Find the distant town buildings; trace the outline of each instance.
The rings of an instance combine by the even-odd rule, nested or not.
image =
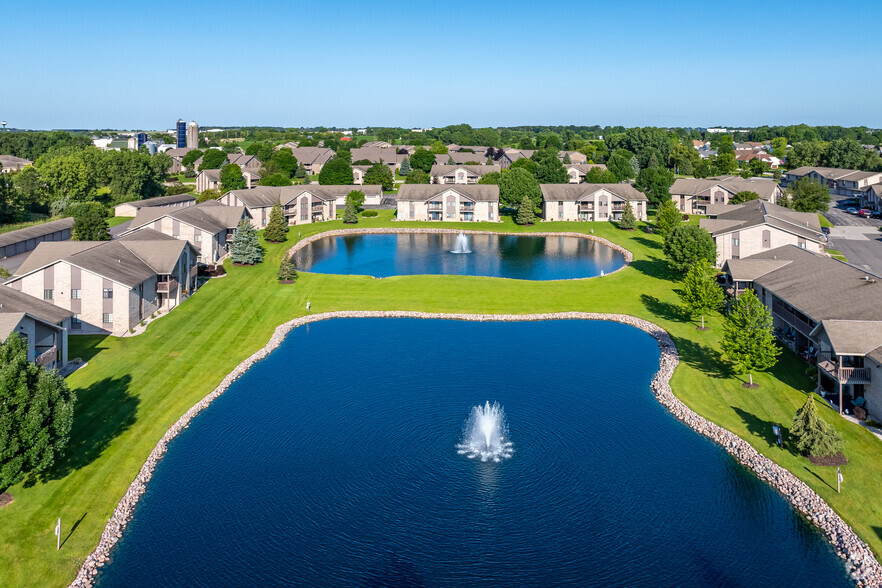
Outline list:
[[[187,126],[186,137],[186,147],[189,148],[194,149],[198,148],[199,144],[199,129],[198,125],[195,121],[191,121]]]

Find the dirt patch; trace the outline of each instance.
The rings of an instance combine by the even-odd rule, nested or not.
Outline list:
[[[697,325],[696,330],[702,331],[706,331],[710,329],[707,327],[702,327],[698,326]]]
[[[0,509],[14,502],[14,498],[11,494],[4,492],[0,494]]]
[[[746,382],[741,384],[744,389],[755,389],[759,387],[759,384],[753,383],[753,384]]]
[[[278,283],[281,284],[292,284],[296,282],[293,280],[278,280]]]
[[[819,457],[813,456],[807,456],[808,460],[814,465],[825,466],[840,466],[848,463],[848,459],[840,452],[834,454],[836,455]]]

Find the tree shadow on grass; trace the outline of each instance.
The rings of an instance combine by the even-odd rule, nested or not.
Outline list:
[[[803,466],[805,470],[810,473],[821,482],[828,486],[831,490],[835,490],[835,489],[831,484],[831,483],[817,474],[817,473],[806,466]]]
[[[71,360],[79,356],[84,362],[88,362],[99,353],[108,348],[103,344],[109,335],[71,335],[68,340],[68,355]]]
[[[789,432],[789,427],[786,427],[780,423],[774,423],[760,418],[755,415],[737,407],[731,406],[733,410],[745,424],[749,433],[764,440],[771,446],[776,446],[776,439],[772,427],[777,424],[781,427],[782,436],[785,442],[785,448]],[[785,449],[778,448],[783,452]]]
[[[648,311],[657,316],[666,320],[678,322],[686,322],[691,318],[684,308],[679,305],[662,301],[655,297],[647,294],[641,294],[640,298],[642,303]]]
[[[653,256],[646,259],[637,259],[632,261],[629,265],[641,273],[655,278],[673,282],[679,281],[682,276],[670,268],[670,267],[664,259]]]
[[[638,235],[636,234],[633,238],[634,241],[644,246],[661,251],[663,248],[663,242]]]
[[[106,378],[87,387],[76,389],[77,399],[70,439],[64,453],[49,470],[39,475],[38,479],[43,482],[61,478],[88,465],[98,458],[113,440],[135,423],[139,399],[129,393],[131,379],[131,375],[125,375],[118,378]],[[38,480],[30,478],[25,485],[32,485]]]
[[[721,352],[710,347],[685,338],[672,336],[679,354],[680,361],[694,368],[710,377],[721,379],[730,379],[735,376],[731,364],[723,358]]]

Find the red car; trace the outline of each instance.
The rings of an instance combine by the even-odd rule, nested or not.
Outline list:
[[[863,208],[858,211],[858,215],[862,217],[869,217],[872,213],[873,212],[869,209]]]

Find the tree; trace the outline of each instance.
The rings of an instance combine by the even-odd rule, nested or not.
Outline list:
[[[228,164],[223,166],[220,173],[220,182],[221,186],[224,191],[236,190],[245,188],[246,182],[242,174],[240,166],[237,164]]]
[[[63,155],[47,159],[41,158],[36,163],[41,177],[45,181],[50,198],[50,208],[53,214],[60,214],[72,203],[86,201],[92,197],[95,187],[95,174],[89,174],[85,164],[82,159],[72,155]]]
[[[821,418],[816,405],[813,393],[808,393],[804,404],[797,412],[791,427],[790,435],[795,441],[797,450],[804,455],[816,457],[823,457],[836,455],[842,448],[842,439],[835,429]]]
[[[706,159],[701,159],[698,163],[693,166],[693,177],[701,179],[706,178],[710,176],[712,172],[711,163]]]
[[[737,163],[733,153],[720,153],[713,159],[713,171],[718,175],[727,175],[734,171],[737,167]]]
[[[233,240],[230,249],[231,258],[233,263],[239,265],[253,265],[262,261],[263,257],[263,253],[260,247],[257,233],[249,219],[242,219],[235,230],[233,236]]]
[[[836,168],[855,169],[860,167],[864,159],[864,150],[859,142],[853,139],[848,139],[844,138],[832,141],[827,152],[827,166]]]
[[[277,273],[277,278],[280,283],[292,283],[296,281],[298,277],[294,261],[290,255],[291,254],[286,254],[281,261],[279,269]]]
[[[45,183],[36,167],[32,166],[28,166],[18,172],[12,175],[11,179],[14,187],[23,206],[31,210],[39,206],[44,206],[48,201],[48,197]]]
[[[196,198],[196,204],[201,203],[210,200],[216,200],[223,196],[223,191],[219,189],[208,189],[198,194]]]
[[[696,225],[678,224],[665,237],[663,249],[669,265],[676,271],[683,273],[687,272],[694,264],[704,261],[708,263],[716,263],[716,244],[707,230]]]
[[[358,222],[357,211],[358,207],[356,203],[356,199],[352,195],[361,192],[353,191],[346,196],[344,215],[343,218],[343,222],[347,224],[355,224]]]
[[[106,241],[111,239],[109,232],[109,226],[107,220],[106,212],[103,206],[95,202],[76,204],[69,209],[75,218],[72,230],[72,240],[85,241]]]
[[[772,317],[768,309],[756,296],[752,290],[746,290],[735,301],[725,319],[721,347],[724,353],[741,373],[749,373],[749,386],[754,387],[752,376],[754,372],[767,370],[776,364],[780,350],[774,338]]]
[[[435,154],[421,147],[417,147],[415,151],[410,158],[410,164],[414,170],[419,169],[427,173],[431,172],[431,168],[435,163]]]
[[[227,154],[223,151],[219,149],[207,149],[202,157],[202,161],[199,166],[199,170],[220,169],[227,160]]]
[[[704,328],[704,315],[711,311],[720,310],[725,300],[725,292],[716,281],[715,268],[705,260],[700,260],[692,265],[684,278],[682,288],[679,295],[684,305],[692,316],[701,315],[702,328]]]
[[[282,171],[277,173],[273,173],[262,177],[260,181],[260,186],[287,186],[291,185],[291,181]]]
[[[787,141],[786,137],[776,137],[771,140],[771,144],[772,154],[776,157],[783,160],[787,154]]]
[[[204,156],[204,151],[197,149],[193,149],[187,152],[183,157],[181,161],[182,166],[188,169],[192,169],[193,164],[200,158]]]
[[[356,212],[359,212],[365,201],[365,196],[362,190],[357,189],[349,192],[346,197],[347,201],[350,200],[354,203]]]
[[[543,149],[535,152],[530,158],[537,163],[536,176],[540,183],[557,183],[559,184],[568,183],[569,177],[563,164],[558,157],[558,151],[555,149]]]
[[[409,157],[404,157],[402,160],[399,172],[400,176],[407,176],[411,171],[411,166]]]
[[[478,180],[478,184],[489,185],[499,185],[503,176],[502,172],[490,172],[485,174]]]
[[[405,180],[405,184],[430,184],[430,178],[429,174],[424,171],[420,169],[413,169],[407,176]]]
[[[277,200],[270,212],[269,219],[264,232],[264,237],[266,241],[279,243],[285,241],[289,230],[289,225],[284,215],[280,201]]]
[[[0,403],[3,409],[0,413],[0,491],[20,482],[27,474],[38,474],[49,469],[63,453],[68,443],[73,417],[76,396],[57,371],[49,371],[27,359],[28,348],[26,340],[13,331],[0,347]]]
[[[619,221],[618,226],[621,229],[630,230],[635,229],[637,220],[632,207],[630,201],[626,201],[621,220]]]
[[[445,144],[439,140],[434,142],[433,142],[429,149],[431,153],[438,155],[448,154],[448,150]]]
[[[565,153],[563,160],[562,158],[562,163],[565,164],[572,164],[572,162],[569,152]]]
[[[324,185],[352,185],[354,181],[353,173],[351,164],[343,158],[335,156],[323,166],[319,174],[319,184]]]
[[[298,161],[293,155],[292,148],[281,148],[274,152],[273,152],[269,161],[275,164],[280,170],[286,174],[288,178],[292,178],[298,167]]]
[[[612,154],[609,159],[607,165],[608,170],[615,176],[617,182],[621,182],[629,179],[635,177],[635,174],[628,158],[620,154]]]
[[[23,220],[25,213],[25,204],[19,192],[15,189],[13,181],[8,174],[0,172],[0,224],[13,223]]]
[[[671,200],[669,199],[662,202],[657,212],[655,222],[655,232],[665,238],[675,227],[680,225],[682,221],[682,215]]]
[[[587,172],[584,181],[587,183],[601,184],[608,183],[617,183],[618,179],[613,173],[608,170],[601,167],[592,167]]]
[[[509,170],[516,169],[523,169],[527,171],[533,175],[533,176],[538,177],[538,172],[539,164],[534,160],[530,158],[522,158],[524,157],[518,159],[511,163]]]
[[[390,191],[394,186],[394,178],[392,170],[384,163],[376,163],[365,172],[364,179],[364,184],[369,185],[381,185],[384,191]]]
[[[748,163],[747,166],[752,176],[760,177],[765,173],[766,169],[766,165],[760,158],[755,158]]]
[[[525,194],[519,206],[515,220],[516,223],[520,225],[533,225],[535,222],[535,215],[533,209],[533,203],[529,195]]]
[[[782,203],[787,207],[800,212],[827,212],[830,201],[830,193],[829,188],[814,181],[807,177],[803,177],[790,186],[785,192],[785,197]]]
[[[540,188],[537,179],[524,169],[514,169],[502,175],[500,182],[500,206],[514,209],[520,207],[523,201],[525,196],[528,196],[534,204],[533,208],[534,214],[541,212],[542,197]]]
[[[295,177],[301,179],[306,178],[308,174],[306,169],[304,165],[300,164],[299,164],[295,172]]]
[[[657,168],[644,168],[638,174],[634,186],[648,197],[650,201],[657,205],[663,202],[671,200],[671,195],[669,190],[675,181],[675,177],[673,173],[665,169]]]

